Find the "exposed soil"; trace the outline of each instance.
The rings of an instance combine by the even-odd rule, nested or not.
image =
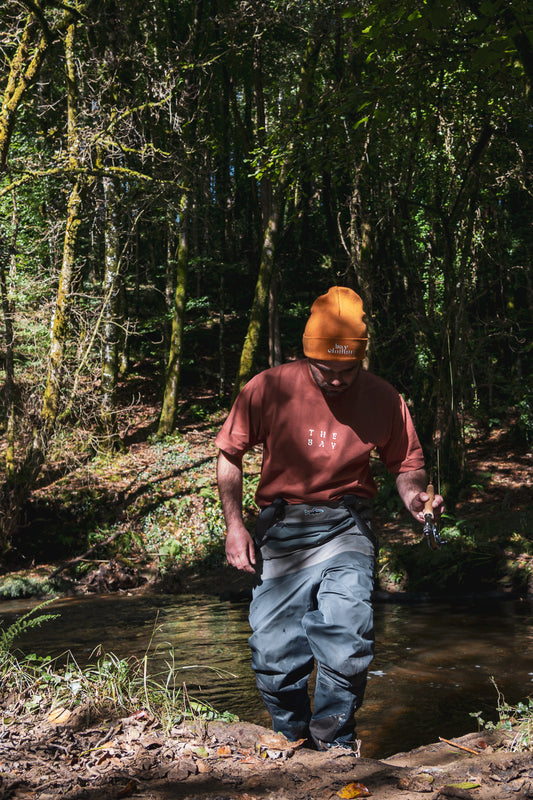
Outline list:
[[[103,800],[129,797],[150,800],[287,800],[322,800],[371,796],[377,800],[417,800],[422,794],[431,799],[458,798],[464,800],[523,800],[533,797],[533,754],[502,751],[503,733],[471,734],[449,742],[443,741],[380,761],[358,757],[338,747],[321,753],[286,741],[255,724],[214,722],[183,725],[165,734],[145,711],[125,719],[88,724],[82,712],[70,715],[60,709],[46,719],[4,720],[0,737],[0,798],[47,800]]]

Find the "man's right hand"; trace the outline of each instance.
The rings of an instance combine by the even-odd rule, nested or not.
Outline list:
[[[225,550],[228,562],[230,565],[242,571],[250,573],[255,573],[255,565],[256,563],[254,542],[251,536],[244,526],[239,526],[227,531]]]

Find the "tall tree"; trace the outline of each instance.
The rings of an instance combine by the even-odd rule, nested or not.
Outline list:
[[[76,54],[75,49],[76,23],[72,22],[68,28],[65,40],[65,55],[67,90],[67,126],[68,160],[69,168],[74,177],[67,205],[67,214],[63,246],[63,254],[54,310],[52,320],[48,369],[41,414],[44,438],[36,437],[34,441],[37,449],[41,449],[52,432],[59,412],[64,362],[65,347],[68,340],[68,329],[73,287],[76,276],[76,264],[79,231],[81,222],[83,177],[80,173],[80,142],[78,126],[78,83],[76,71]]]
[[[189,263],[190,206],[191,198],[187,192],[183,197],[180,209],[179,234],[179,243],[176,261],[175,286],[172,315],[172,325],[163,401],[158,428],[158,436],[162,437],[171,433],[174,428],[179,398],[179,385],[183,353],[183,332],[186,304]]]
[[[118,381],[119,357],[120,304],[121,252],[119,230],[119,206],[118,195],[114,178],[104,177],[103,182],[105,205],[105,264],[103,285],[104,295],[104,318],[103,325],[100,422],[103,438],[103,449],[110,452],[117,448],[119,441],[116,419],[116,392]]]
[[[313,26],[302,61],[292,130],[294,140],[285,143],[285,152],[279,157],[279,144],[273,145],[272,159],[275,177],[270,214],[265,226],[263,243],[255,290],[248,327],[234,386],[234,396],[251,377],[254,367],[254,361],[259,344],[261,331],[268,306],[272,276],[275,266],[276,239],[286,197],[287,186],[291,176],[293,145],[298,145],[298,134],[312,103],[315,73],[324,36],[322,21],[320,18]]]

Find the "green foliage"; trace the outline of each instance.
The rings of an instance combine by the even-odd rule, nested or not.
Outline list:
[[[515,406],[515,411],[516,417],[512,429],[513,439],[519,444],[525,443],[530,446],[533,442],[533,392],[530,391],[518,401]]]
[[[510,742],[505,746],[506,750],[513,752],[527,752],[533,750],[533,698],[530,697],[526,700],[513,705],[508,704],[493,678],[490,679],[497,692],[497,707],[498,719],[496,723],[484,720],[482,716],[483,712],[471,712],[470,716],[477,720],[479,729],[504,731],[510,735]]]
[[[202,564],[211,566],[222,563],[223,553],[223,533],[224,529],[222,513],[218,504],[207,489],[204,497],[193,498],[189,497],[167,500],[146,516],[143,525],[143,534],[146,550],[151,556],[159,559],[161,572],[165,572],[178,566],[187,567]]]
[[[445,543],[436,552],[429,548],[424,537],[415,544],[407,545],[403,543],[390,544],[383,540],[379,558],[378,575],[382,584],[395,586],[403,591],[430,595],[473,594],[506,588],[521,593],[528,593],[533,572],[533,560],[532,549],[526,534],[512,533],[506,527],[516,530],[523,526],[523,514],[504,515],[500,518],[491,520],[491,524],[484,527],[477,521],[456,518],[446,514],[442,519],[440,534]]]
[[[144,686],[144,700],[148,709],[162,720],[163,725],[166,730],[186,719],[202,723],[211,720],[238,721],[237,717],[229,712],[220,713],[209,704],[190,697],[188,690],[183,680],[183,676],[188,667],[180,665],[178,655],[173,646],[168,642],[158,646],[154,651],[146,654],[143,660]],[[164,667],[158,670],[150,666],[155,660],[159,661],[163,655]],[[220,670],[215,666],[210,667],[219,677],[229,675],[226,671]]]
[[[504,554],[506,561],[506,569],[510,584],[515,590],[525,593],[531,593],[533,589],[533,543],[527,528],[526,524],[522,526],[522,530],[513,532],[502,544],[505,547]]]
[[[200,466],[196,465],[194,448],[181,436],[177,434],[154,443],[153,450],[156,456],[152,469],[159,475],[170,467],[176,467],[187,474],[188,488],[178,496],[166,497],[158,503],[156,493],[151,496],[149,509],[142,519],[141,536],[146,553],[158,559],[162,574],[182,567],[217,566],[225,563],[224,548],[225,523],[215,481],[214,460]],[[257,508],[254,498],[259,476],[251,463],[245,470],[243,481],[243,509],[246,516],[254,513]]]
[[[124,338],[125,361],[151,380],[147,391],[152,413],[157,413],[168,356],[177,265],[181,251],[188,250],[188,279],[180,384],[186,412],[198,422],[207,422],[210,410],[193,395],[230,395],[257,281],[265,211],[278,190],[284,189],[275,264],[283,358],[301,353],[301,330],[313,298],[335,282],[351,284],[364,295],[371,328],[371,368],[399,387],[412,406],[425,448],[439,451],[455,484],[447,502],[454,504],[463,476],[466,422],[508,421],[519,447],[533,441],[530,326],[531,127],[528,102],[532,79],[526,42],[533,22],[528,4],[395,3],[343,4],[329,2],[244,4],[231,0],[219,8],[207,3],[201,15],[193,2],[171,9],[159,0],[151,7],[121,5],[121,37],[113,37],[109,14],[88,7],[77,46],[77,123],[75,132],[66,120],[63,36],[54,37],[60,14],[52,5],[42,11],[55,43],[42,74],[28,84],[15,117],[5,170],[0,177],[0,232],[7,242],[7,295],[13,304],[15,376],[15,450],[19,468],[38,427],[50,345],[50,328],[63,252],[67,203],[73,178],[67,156],[75,138],[83,201],[63,365],[60,422],[71,436],[57,431],[48,456],[56,462],[71,448],[81,460],[96,448],[103,332],[106,201],[102,177],[113,175],[121,189],[116,224],[121,247],[121,311],[114,324]],[[10,2],[2,53],[3,92],[23,26],[25,8]],[[82,488],[72,508],[97,538],[103,496]],[[114,399],[120,432],[129,433],[137,391],[124,381]],[[191,465],[188,452],[164,446],[160,465],[177,471]],[[391,516],[397,513],[395,494],[382,486],[377,501]],[[171,543],[164,558],[174,562],[195,549],[192,541],[183,548]],[[264,332],[255,366],[268,364],[268,345]],[[212,507],[195,515],[212,514],[205,526],[221,527]],[[64,548],[76,543],[59,528]],[[0,424],[6,429],[6,407],[0,403]],[[145,476],[158,492],[157,473]],[[190,197],[186,215],[180,202]]]
[[[10,574],[0,576],[0,598],[5,600],[37,596],[51,594],[55,593],[55,587],[50,582],[47,577]]]
[[[397,518],[404,507],[397,490],[394,476],[377,466],[376,465],[377,481],[378,490],[373,502],[374,507],[381,515],[392,519]]]
[[[47,621],[58,618],[60,614],[43,614],[39,613],[52,601],[49,600],[41,603],[23,615],[8,627],[0,632],[0,655],[4,657],[11,652],[14,641],[19,637],[28,631],[43,624]]]
[[[100,713],[111,710],[120,713],[129,713],[146,708],[160,721],[166,731],[184,719],[205,720],[222,719],[234,722],[237,718],[227,712],[220,714],[210,705],[190,698],[182,676],[186,666],[180,664],[173,647],[169,644],[164,671],[160,666],[162,645],[151,652],[151,643],[143,658],[121,658],[114,654],[103,652],[99,647],[94,650],[87,665],[81,668],[69,651],[58,658],[38,657],[34,653],[18,659],[12,649],[14,640],[29,630],[59,616],[38,613],[48,603],[42,603],[0,633],[0,697],[11,698],[3,710],[8,718],[11,704],[16,704],[19,714],[21,706],[25,713],[42,713],[57,709],[69,710],[80,707]]]

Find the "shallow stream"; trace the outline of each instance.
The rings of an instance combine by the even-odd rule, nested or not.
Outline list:
[[[376,655],[371,670],[364,706],[358,713],[358,735],[363,741],[363,756],[381,758],[444,738],[461,735],[477,728],[471,713],[480,712],[484,720],[496,720],[497,694],[492,677],[508,703],[514,704],[533,695],[533,601],[484,600],[447,603],[375,603]],[[148,648],[158,653],[154,664],[165,670],[171,647],[180,682],[185,682],[190,697],[208,702],[219,711],[230,710],[242,720],[269,726],[269,720],[258,694],[251,669],[248,644],[247,602],[222,600],[209,595],[181,595],[105,596],[57,600],[45,610],[61,616],[35,629],[16,642],[24,652],[55,656],[69,649],[81,664],[94,660],[94,648],[99,645],[121,657],[144,655]],[[0,605],[0,626],[5,627],[28,609],[28,602],[12,601]]]

